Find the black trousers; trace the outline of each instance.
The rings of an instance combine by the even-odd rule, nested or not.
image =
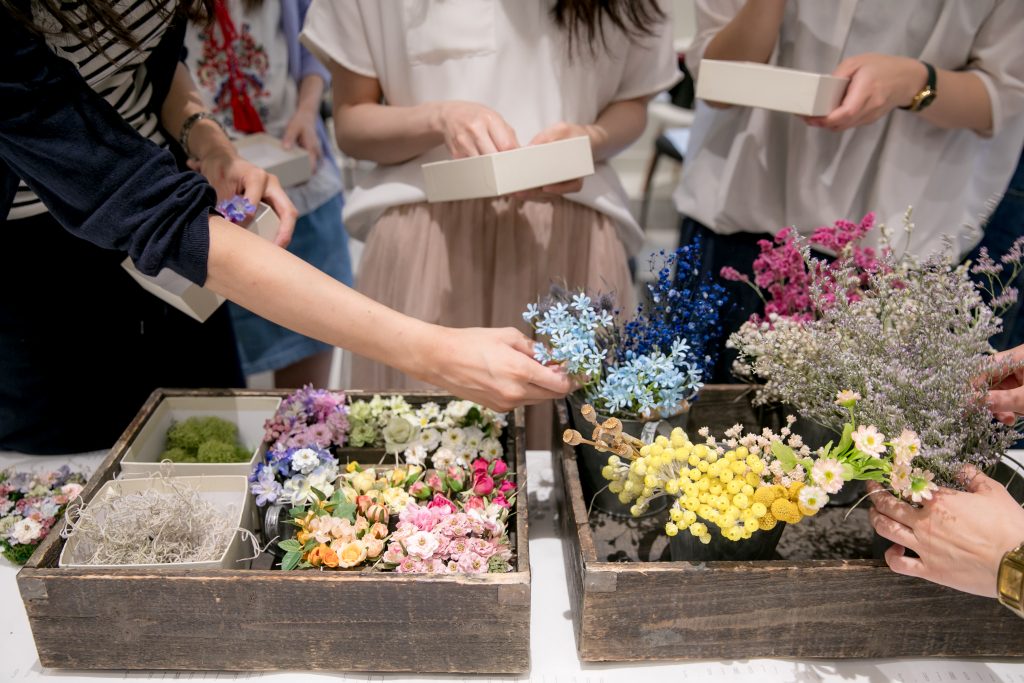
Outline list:
[[[224,306],[203,325],[142,290],[120,266],[124,253],[102,249],[68,233],[49,214],[5,223],[0,231],[0,409],[0,449],[39,454],[69,453],[110,448],[155,387],[221,387],[244,386],[229,316]]]

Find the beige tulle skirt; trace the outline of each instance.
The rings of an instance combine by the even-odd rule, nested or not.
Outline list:
[[[614,292],[622,310],[631,313],[635,299],[626,253],[612,219],[588,207],[559,197],[523,200],[507,197],[432,204],[423,203],[392,208],[382,215],[371,232],[360,264],[357,287],[362,293],[394,309],[424,321],[454,327],[516,327],[529,334],[521,315],[527,304],[547,292],[552,282],[564,283],[571,288],[584,287],[592,292]],[[352,388],[380,391],[420,389],[431,387],[384,365],[356,356],[352,366]],[[540,411],[530,410],[527,417],[532,448],[548,448],[551,416],[549,405]]]

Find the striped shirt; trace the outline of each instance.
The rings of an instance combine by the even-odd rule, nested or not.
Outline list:
[[[114,108],[123,119],[142,135],[161,147],[167,147],[167,142],[161,132],[157,112],[149,106],[153,95],[153,87],[144,64],[150,53],[159,43],[168,25],[168,3],[156,0],[119,0],[114,4],[141,47],[139,51],[112,38],[90,48],[83,45],[73,36],[59,31],[59,25],[53,17],[34,6],[36,24],[43,30],[48,47],[56,54],[72,63],[90,87]],[[48,212],[46,207],[22,181],[7,216],[7,220],[16,220]],[[79,2],[65,2],[64,6],[68,12],[84,16]]]

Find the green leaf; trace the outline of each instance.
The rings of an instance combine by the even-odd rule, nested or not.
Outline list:
[[[332,515],[333,517],[341,519],[347,519],[351,522],[355,521],[356,504],[348,500],[348,499],[340,489],[337,493],[341,495],[340,499],[334,509]]]
[[[789,471],[793,469],[797,462],[795,453],[792,448],[779,441],[773,441],[771,445],[773,454],[777,460],[781,463],[784,470]]]
[[[885,473],[878,470],[871,470],[873,471],[860,472],[853,478],[859,480],[872,480],[881,483],[885,483]]]
[[[844,425],[841,439],[838,446],[836,448],[836,453],[844,453],[851,447],[853,442],[852,439],[853,425],[851,422]]]
[[[302,545],[295,539],[288,539],[278,543],[278,546],[283,550],[290,552],[298,552],[302,550]]]
[[[285,571],[295,569],[299,563],[301,558],[301,554],[295,551],[291,551],[286,553],[281,562],[281,569]]]
[[[318,543],[314,538],[310,538],[304,545],[302,548],[303,551],[306,552],[310,551],[318,545]]]
[[[299,506],[297,506],[289,509],[288,513],[291,518],[297,518],[304,517],[306,512],[307,508]]]
[[[830,440],[824,447],[823,451],[825,457],[831,456],[831,452],[834,441]]]
[[[311,487],[311,490],[318,501],[323,501],[327,498],[326,494],[322,491],[314,487]]]

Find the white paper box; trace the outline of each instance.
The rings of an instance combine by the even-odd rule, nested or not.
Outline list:
[[[422,165],[428,202],[435,202],[494,197],[593,175],[594,169],[590,140],[586,135],[579,137],[469,158],[428,163]]]
[[[80,563],[93,551],[88,541],[80,540],[73,532],[69,537],[61,553],[58,566],[62,568],[137,568],[230,569],[248,568],[248,564],[242,560],[252,555],[252,545],[237,531],[231,541],[218,558],[210,561],[167,564],[84,565]],[[249,495],[247,478],[241,476],[205,476],[201,477],[172,477],[175,482],[193,487],[200,492],[200,496],[222,510],[230,511],[234,526],[252,531],[253,509],[253,497]],[[105,482],[88,505],[93,505],[109,496],[133,495],[139,492],[152,489],[162,493],[173,491],[163,479],[122,479]]]
[[[234,140],[234,144],[240,156],[278,178],[283,188],[292,187],[306,182],[312,177],[312,165],[308,152],[297,145],[291,149],[285,149],[280,140],[264,133],[256,133]]]
[[[824,116],[831,112],[841,101],[846,89],[849,79],[757,63],[703,59],[700,64],[699,76],[697,80],[696,97],[709,101],[742,106],[755,107],[809,116]]]
[[[120,464],[123,477],[144,477],[167,468],[173,476],[202,475],[249,475],[256,459],[263,456],[264,422],[274,416],[281,402],[280,397],[254,396],[176,396],[164,398],[127,448]],[[165,450],[167,429],[173,424],[190,418],[208,416],[217,417],[237,425],[240,443],[253,452],[251,460],[239,463],[179,463],[160,465],[160,456]]]
[[[147,276],[138,271],[129,257],[122,262],[122,266],[145,290],[200,322],[205,322],[225,300],[223,297],[192,282],[170,269],[164,268],[155,276]],[[279,219],[272,209],[262,202],[248,228],[270,242],[276,237],[279,227]]]

